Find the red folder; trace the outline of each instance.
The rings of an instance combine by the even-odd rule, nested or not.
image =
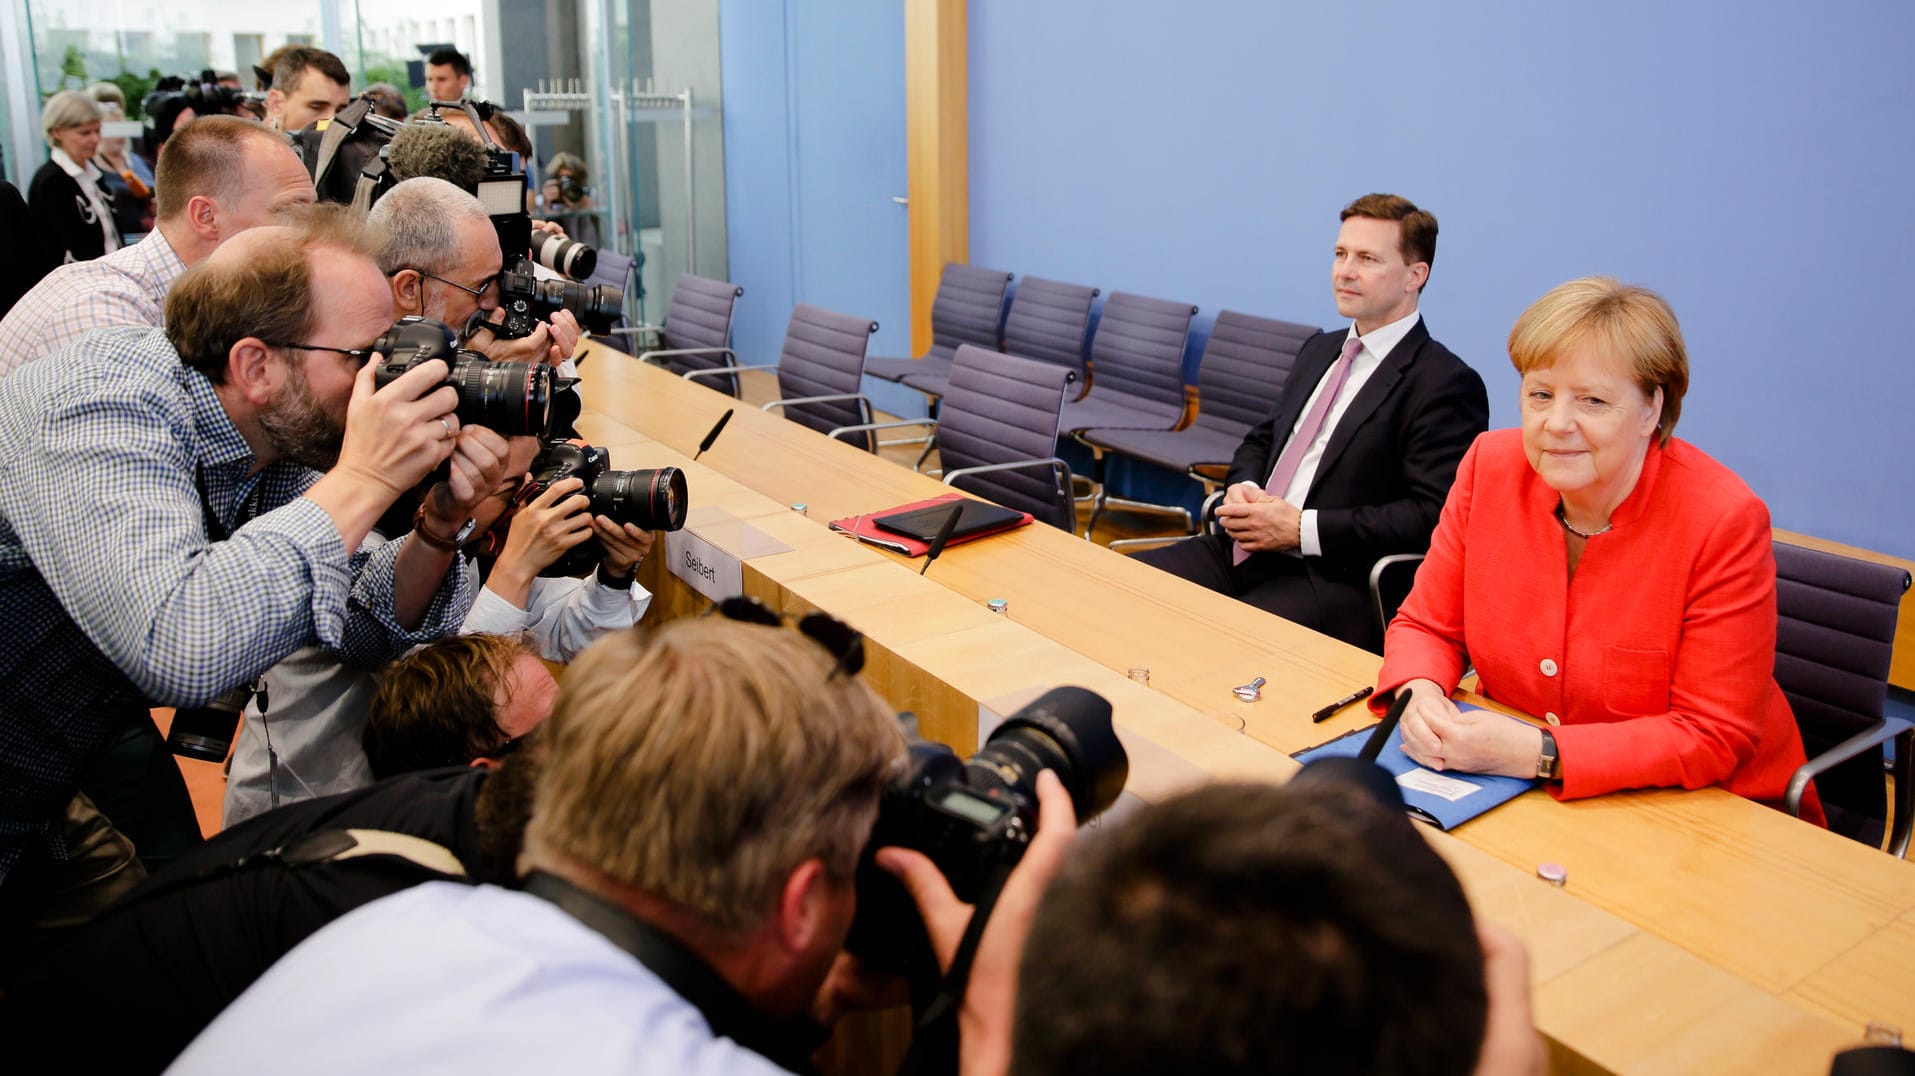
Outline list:
[[[915,558],[927,554],[929,547],[927,543],[877,527],[872,520],[891,514],[957,502],[964,497],[959,492],[900,505],[830,522],[831,529],[856,536],[859,540]],[[1020,517],[1000,527],[950,539],[947,548],[1030,524],[1035,518],[1029,513],[1020,513]]]

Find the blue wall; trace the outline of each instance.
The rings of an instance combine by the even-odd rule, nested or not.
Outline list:
[[[1338,208],[1360,192],[1402,192],[1439,216],[1443,231],[1424,310],[1434,333],[1485,373],[1497,426],[1516,423],[1516,380],[1502,348],[1510,324],[1527,303],[1561,280],[1599,271],[1661,289],[1682,318],[1694,372],[1679,432],[1736,469],[1770,503],[1777,525],[1915,557],[1915,441],[1903,416],[1915,392],[1915,353],[1881,318],[1905,311],[1915,284],[1915,139],[1915,5],[1900,3],[1599,4],[1200,4],[1177,8],[1134,0],[1060,0],[1028,5],[985,1],[970,5],[972,260],[977,263],[1161,296],[1328,325],[1337,323],[1326,280]]]
[[[1694,374],[1679,432],[1735,469],[1769,502],[1778,526],[1915,557],[1915,440],[1901,415],[1915,395],[1915,352],[1895,323],[1915,289],[1915,139],[1915,3],[1881,0],[1828,4],[1615,2],[1599,5],[1378,2],[1265,4],[1204,0],[1178,6],[1140,0],[971,0],[970,11],[971,260],[984,265],[1197,303],[1202,327],[1222,307],[1328,325],[1337,323],[1326,280],[1338,208],[1372,189],[1404,193],[1439,216],[1443,235],[1423,309],[1435,334],[1485,373],[1498,426],[1516,422],[1516,380],[1502,349],[1509,326],[1527,303],[1558,282],[1597,271],[1658,288],[1683,318]],[[781,323],[788,308],[772,278],[792,279],[788,187],[783,86],[782,9],[733,1],[722,6],[732,275],[751,289],[739,316]]]

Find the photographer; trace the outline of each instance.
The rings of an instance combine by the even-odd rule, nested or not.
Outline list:
[[[285,1072],[389,1071],[428,1056],[441,1068],[473,1072],[804,1072],[822,1035],[806,1014],[840,1012],[849,978],[840,951],[855,908],[853,872],[876,815],[880,791],[902,766],[905,748],[895,718],[867,686],[841,670],[841,656],[796,632],[706,617],[675,621],[650,636],[622,632],[596,643],[568,670],[558,708],[539,734],[542,764],[522,864],[530,869],[525,891],[428,884],[364,907],[313,936],[268,971],[181,1055],[174,1072],[231,1072],[256,1064],[261,1041],[290,1044],[273,1062]]]
[[[490,216],[477,198],[444,179],[420,175],[397,184],[375,203],[367,220],[387,233],[387,242],[380,255],[381,268],[390,279],[393,318],[411,314],[433,318],[463,331],[477,313],[484,315],[480,328],[497,319],[500,299],[498,281],[504,260]],[[545,362],[558,366],[569,360],[579,341],[579,325],[571,311],[558,310],[531,335],[518,339],[501,339],[482,331],[467,345],[496,361]]]
[[[636,625],[651,601],[651,594],[636,582],[636,571],[655,543],[651,532],[589,512],[590,500],[579,493],[585,483],[577,477],[560,478],[527,500],[520,495],[530,478],[527,473],[543,446],[534,438],[509,438],[506,479],[475,515],[483,526],[498,518],[509,505],[523,501],[508,521],[502,549],[490,567],[462,631],[530,634],[548,660],[569,661],[602,634]],[[603,554],[590,576],[584,579],[542,574],[570,551],[596,537]]]
[[[473,82],[472,69],[469,58],[454,47],[442,47],[432,51],[425,60],[426,86],[433,101],[460,101],[469,94]]]
[[[205,260],[221,243],[247,229],[277,221],[284,211],[314,203],[314,187],[299,159],[283,137],[250,120],[211,115],[186,125],[170,140],[155,177],[158,211],[157,227],[140,242],[96,260],[59,267],[39,282],[0,322],[0,376],[22,364],[49,356],[95,329],[119,325],[162,326],[166,293],[181,273]]]
[[[1544,1071],[1543,1047],[1531,1023],[1527,957],[1521,943],[1501,929],[1475,920],[1453,873],[1401,812],[1342,779],[1300,779],[1287,786],[1218,783],[1183,794],[1079,843],[1066,858],[1059,840],[1038,860],[1045,835],[1070,835],[1069,800],[1052,796],[1034,846],[1000,898],[980,946],[963,1012],[964,1072],[1057,1076],[1085,1070],[1116,1074],[1185,1071],[1210,1073],[1361,1072],[1530,1076]],[[931,862],[913,852],[889,848],[879,860],[907,880],[946,961],[970,917]],[[1047,889],[1042,880],[1061,861]]]
[[[503,546],[481,586],[477,566],[466,557],[479,540],[467,543],[460,556],[472,604],[457,611],[460,633],[526,634],[548,660],[568,661],[598,637],[636,625],[652,598],[635,580],[637,566],[653,545],[651,533],[589,514],[576,477],[556,482],[515,513],[507,524]],[[267,709],[256,698],[247,706],[230,765],[223,803],[223,822],[230,827],[284,803],[348,791],[372,783],[377,772],[364,746],[369,709],[376,707],[373,671],[344,662],[324,647],[307,647],[294,653],[265,673]],[[502,479],[471,512],[475,535],[486,535],[515,502],[542,444],[534,437],[507,438]],[[542,576],[562,555],[596,536],[605,554],[592,578]],[[372,546],[385,540],[376,529],[366,540]]]
[[[598,219],[595,212],[597,204],[592,196],[592,188],[588,185],[589,173],[582,159],[570,152],[559,152],[547,164],[540,202],[548,216],[568,218],[572,224],[570,231],[576,240],[591,246],[600,246]]]
[[[342,61],[331,52],[303,45],[278,51],[266,100],[266,123],[274,129],[289,132],[303,130],[322,120],[328,120],[350,102],[350,76]]]
[[[407,773],[357,791],[291,805],[210,838],[204,845],[154,873],[147,882],[93,920],[60,935],[47,949],[0,969],[0,1036],[57,1044],[61,1072],[129,1075],[160,1072],[249,985],[301,941],[354,908],[425,881],[461,881],[513,886],[539,755],[535,738],[509,757],[481,766]],[[350,829],[354,844],[347,848],[339,837]]]
[[[550,714],[558,694],[557,682],[525,636],[469,634],[444,638],[393,663],[385,670],[369,710],[362,742],[375,779],[383,780],[406,773],[463,765],[491,765],[513,752]]]
[[[374,239],[344,211],[320,208],[298,224],[245,231],[177,281],[167,299],[165,330],[112,329],[86,336],[56,363],[31,363],[0,381],[0,617],[11,627],[10,644],[0,656],[0,881],[1,923],[18,927],[87,865],[70,862],[61,819],[85,765],[116,724],[145,721],[149,704],[197,706],[252,678],[301,645],[324,644],[348,660],[371,666],[442,634],[470,598],[449,538],[499,480],[505,443],[489,430],[459,428],[443,362],[427,362],[377,392],[364,348],[389,325],[390,297],[373,259]],[[367,555],[360,543],[392,501],[450,458],[448,476],[427,494],[411,536]],[[98,818],[69,818],[65,827],[100,829]],[[142,821],[108,816],[122,828]]]

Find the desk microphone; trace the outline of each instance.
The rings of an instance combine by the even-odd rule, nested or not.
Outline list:
[[[930,565],[943,551],[951,536],[962,514],[964,501],[960,500],[951,509],[928,548],[925,562],[920,572],[921,577],[927,572]]]
[[[1412,693],[1406,689],[1399,689],[1392,705],[1383,719],[1370,735],[1357,757],[1365,762],[1374,762],[1380,754],[1385,743],[1397,726],[1412,697]]]
[[[711,447],[733,414],[733,409],[727,409],[720,417],[700,443],[697,451],[694,456],[694,462],[707,450]]]

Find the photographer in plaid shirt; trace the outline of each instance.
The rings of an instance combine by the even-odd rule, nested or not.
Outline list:
[[[70,860],[71,836],[111,845],[119,835],[76,793],[81,773],[110,730],[153,705],[197,706],[251,679],[298,647],[318,642],[354,664],[375,665],[453,630],[470,600],[451,539],[501,478],[506,441],[483,427],[460,428],[444,363],[429,361],[375,392],[369,347],[390,325],[391,296],[374,259],[378,238],[339,206],[303,212],[297,224],[249,229],[178,279],[167,298],[164,329],[116,328],[90,334],[50,361],[29,364],[0,380],[0,638],[0,881],[0,938],[28,925],[53,923],[98,897],[98,879]],[[370,553],[357,552],[369,529],[397,497],[450,459],[448,477],[430,488],[411,533]]]

